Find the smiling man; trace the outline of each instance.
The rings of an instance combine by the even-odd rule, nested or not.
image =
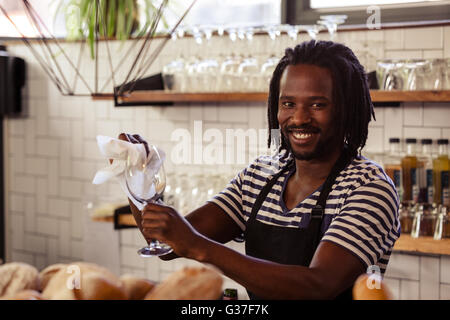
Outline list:
[[[278,155],[260,157],[237,175],[220,194],[184,218],[173,208],[158,204],[149,204],[144,208],[142,217],[133,205],[133,213],[146,239],[155,238],[165,242],[173,248],[174,254],[162,258],[166,260],[180,256],[215,265],[229,277],[246,287],[252,299],[318,299],[351,298],[351,288],[357,277],[369,268],[385,271],[394,244],[400,233],[398,214],[398,197],[392,182],[379,165],[360,155],[367,138],[369,122],[374,114],[364,70],[351,50],[343,45],[326,41],[310,41],[286,50],[285,56],[280,61],[271,80],[268,107],[269,129],[282,129]],[[245,236],[246,255],[222,245],[243,232]]]

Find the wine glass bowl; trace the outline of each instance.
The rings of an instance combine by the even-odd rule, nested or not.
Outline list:
[[[163,163],[163,159],[157,149],[154,145],[149,145],[149,149],[150,151],[147,157],[137,162],[133,162],[130,156],[127,157],[125,172],[125,183],[130,196],[135,200],[144,206],[150,203],[160,202],[166,186],[166,178]],[[157,240],[151,240],[147,246],[138,250],[138,254],[143,257],[161,256],[172,252],[172,248],[166,244],[162,243]]]

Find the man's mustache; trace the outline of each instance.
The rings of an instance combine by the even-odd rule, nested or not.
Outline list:
[[[289,125],[284,128],[285,131],[294,131],[299,130],[308,133],[319,133],[320,131],[320,129],[309,125],[305,125],[299,126]]]

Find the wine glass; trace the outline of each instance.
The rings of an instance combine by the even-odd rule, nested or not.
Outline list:
[[[164,170],[163,161],[157,149],[154,145],[149,145],[150,152],[143,163],[133,163],[130,156],[127,157],[125,173],[125,178],[126,186],[131,196],[138,202],[144,205],[151,203],[159,202],[164,192],[166,185],[166,178]],[[138,250],[138,254],[143,257],[161,256],[169,253],[173,251],[171,247],[166,244],[162,243],[157,240],[151,240],[147,246]]]
[[[347,15],[324,15],[319,17],[322,19],[318,21],[318,23],[325,26],[328,30],[330,37],[330,41],[334,41],[337,30],[338,25],[341,24],[345,23],[346,18],[347,20]]]

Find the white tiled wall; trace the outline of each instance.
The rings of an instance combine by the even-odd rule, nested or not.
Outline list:
[[[94,101],[87,97],[63,97],[50,81],[24,45],[10,45],[9,51],[26,59],[28,64],[28,83],[25,94],[28,116],[20,119],[5,119],[7,229],[7,261],[25,261],[41,268],[53,263],[85,259],[108,267],[117,274],[132,273],[156,280],[164,279],[167,275],[183,266],[197,263],[184,259],[164,263],[158,259],[140,259],[135,252],[145,242],[137,230],[114,231],[111,224],[90,221],[86,207],[88,201],[98,201],[105,197],[126,200],[115,183],[94,187],[91,182],[96,170],[106,165],[106,161],[100,157],[95,140],[97,134],[116,136],[121,132],[138,133],[169,151],[174,144],[170,140],[170,133],[177,128],[193,129],[194,120],[202,120],[203,129],[216,128],[223,130],[227,128],[266,128],[266,108],[264,103],[199,103],[166,107],[142,107],[114,108],[112,101]],[[338,33],[338,40],[350,46],[370,69],[374,62],[367,57],[450,57],[450,26],[441,27],[349,32]],[[409,103],[397,108],[376,108],[377,121],[372,123],[366,148],[368,152],[381,152],[387,149],[389,137],[450,138],[450,104]],[[391,259],[386,278],[397,299],[450,299],[450,257],[420,257],[394,253]],[[292,46],[292,41],[284,36],[274,45],[266,37],[256,36],[250,50],[244,41],[231,47],[226,39],[213,38],[211,45],[205,52],[189,39],[168,44],[151,69],[158,73],[164,64],[180,55],[227,53],[231,48],[238,53],[252,53],[257,56],[264,56],[271,52],[281,53],[286,46]],[[224,286],[238,287],[241,299],[246,297],[243,289],[228,278]],[[168,171],[181,169],[168,163]],[[232,247],[242,251],[242,245],[231,243]],[[235,173],[240,166],[229,166]],[[327,34],[321,34],[320,38],[327,39]]]

